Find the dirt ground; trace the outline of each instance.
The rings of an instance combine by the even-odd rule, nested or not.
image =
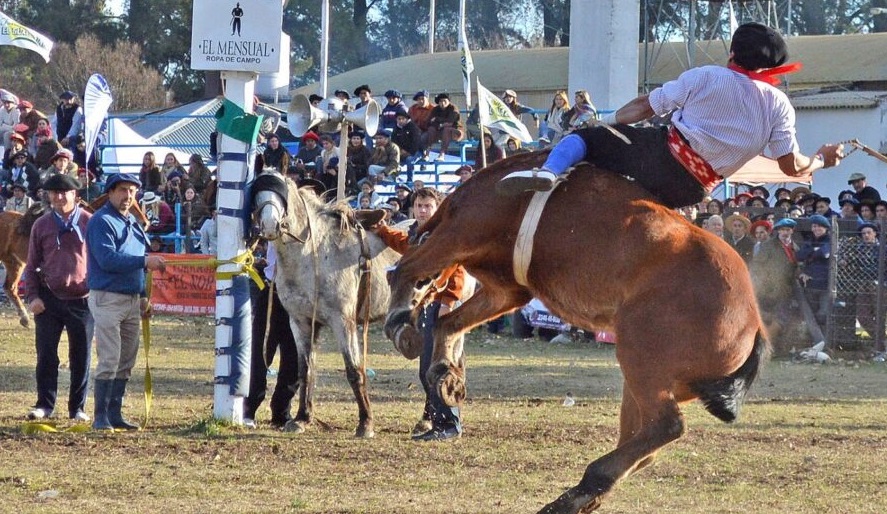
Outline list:
[[[416,362],[403,359],[374,329],[368,366],[375,371],[371,389],[377,436],[369,441],[353,439],[357,413],[334,344],[326,339],[318,356],[317,423],[301,436],[278,431],[269,426],[267,404],[259,414],[260,428],[254,432],[212,421],[213,326],[209,320],[161,318],[155,322],[151,358],[154,387],[153,407],[147,429],[136,433],[23,433],[24,415],[33,401],[33,332],[19,328],[10,312],[3,310],[0,319],[0,491],[5,510],[21,512],[191,512],[432,513],[535,512],[581,478],[585,465],[613,448],[617,437],[621,377],[612,346],[576,342],[564,345],[494,336],[477,329],[467,341],[469,398],[464,407],[465,437],[450,444],[416,444],[407,436],[421,409],[423,397],[416,376]],[[836,354],[831,364],[796,364],[784,359],[768,362],[737,423],[725,426],[694,404],[685,409],[689,430],[684,438],[663,450],[657,463],[619,484],[600,512],[842,512],[882,512],[887,454],[887,366]],[[142,353],[127,402],[126,415],[139,420],[144,414]],[[67,386],[63,363],[60,390],[63,399]],[[572,408],[562,405],[568,392],[576,400]],[[60,418],[58,428],[72,426]]]

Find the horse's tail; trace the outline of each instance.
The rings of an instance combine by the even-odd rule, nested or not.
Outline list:
[[[766,357],[768,345],[762,329],[758,329],[751,353],[741,367],[727,377],[711,381],[699,382],[691,385],[693,391],[698,394],[706,409],[713,415],[721,420],[729,423],[735,421],[738,417],[741,405],[751,385],[757,377],[760,368]]]

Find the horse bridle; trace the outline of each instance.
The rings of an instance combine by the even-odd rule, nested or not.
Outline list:
[[[296,193],[301,202],[306,212],[306,225],[307,235],[303,238],[291,232],[286,209],[281,205],[271,200],[266,200],[259,204],[253,211],[253,225],[258,224],[258,217],[265,207],[270,206],[277,210],[281,211],[280,221],[278,223],[281,236],[288,236],[301,244],[305,244],[311,240],[313,231],[311,223],[311,218],[307,204],[301,194]],[[275,194],[279,194],[275,191],[270,191]]]

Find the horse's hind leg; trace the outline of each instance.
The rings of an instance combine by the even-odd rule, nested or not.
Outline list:
[[[462,354],[462,334],[483,322],[510,311],[527,303],[531,298],[530,292],[522,288],[507,289],[493,285],[483,287],[462,305],[439,319],[434,330],[434,350],[432,356],[432,364],[427,373],[426,379],[432,387],[436,387],[445,404],[452,407],[460,405],[466,395],[464,368],[464,358]]]
[[[570,489],[553,502],[542,509],[539,513],[554,514],[570,514],[591,512],[599,508],[603,500],[618,482],[640,466],[647,464],[659,449],[682,436],[685,430],[685,424],[677,403],[666,390],[651,391],[639,397],[636,388],[633,390],[642,419],[646,420],[636,433],[622,443],[619,447],[589,464],[582,479],[578,485]]]
[[[24,264],[14,259],[2,262],[6,269],[6,279],[4,283],[4,290],[7,296],[18,312],[20,324],[24,327],[30,327],[30,317],[25,307],[18,294],[18,285],[24,270]]]
[[[365,370],[360,366],[362,358],[361,348],[358,342],[357,328],[353,321],[345,321],[349,325],[335,328],[340,345],[340,350],[343,356],[346,377],[354,393],[359,413],[359,423],[355,433],[355,437],[366,438],[374,437],[373,419],[368,392]]]

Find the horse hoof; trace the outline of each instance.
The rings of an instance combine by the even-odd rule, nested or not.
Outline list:
[[[431,367],[428,372],[428,379],[430,384],[437,384],[438,393],[443,401],[447,406],[454,407],[460,406],[466,397],[466,386],[463,373],[456,366],[439,363]]]
[[[306,425],[304,422],[295,420],[289,420],[283,427],[283,431],[292,433],[296,434],[300,434],[306,431]]]
[[[355,433],[355,438],[368,439],[374,438],[375,434],[372,426],[359,426]]]
[[[420,355],[424,345],[424,341],[421,333],[416,328],[411,325],[403,325],[396,332],[393,340],[395,348],[405,357],[410,360],[417,359]]]
[[[20,325],[26,328],[29,328],[30,326],[30,319],[28,318],[23,318],[25,317],[21,318],[20,319]]]

